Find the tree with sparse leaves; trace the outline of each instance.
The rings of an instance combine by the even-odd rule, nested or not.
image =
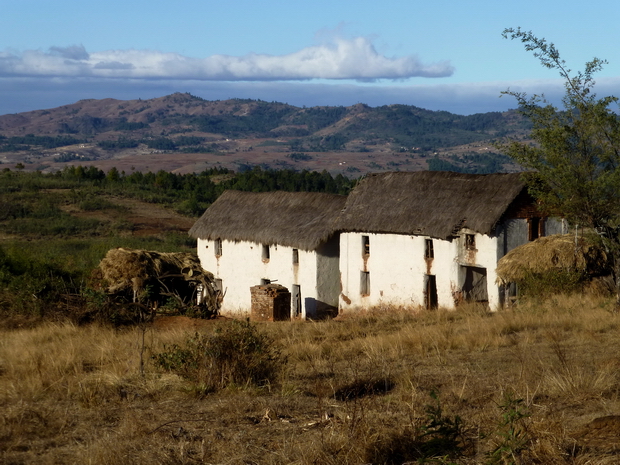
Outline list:
[[[548,214],[564,217],[572,224],[596,231],[611,258],[618,297],[617,305],[620,309],[620,122],[617,112],[618,98],[613,96],[599,97],[593,92],[595,82],[592,75],[601,70],[607,61],[596,58],[586,63],[584,71],[571,72],[553,44],[520,29],[509,28],[503,31],[503,37],[520,40],[528,51],[532,52],[544,67],[558,71],[564,81],[565,91],[561,108],[554,106],[541,95],[528,96],[524,93],[508,90],[502,93],[516,98],[520,110],[532,123],[531,139],[535,142],[511,141],[503,146],[504,151],[530,172],[526,176],[530,192],[538,199],[543,210]]]

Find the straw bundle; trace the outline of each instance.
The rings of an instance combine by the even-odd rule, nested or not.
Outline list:
[[[210,281],[214,280],[212,274],[203,270],[196,255],[189,253],[163,253],[134,249],[119,248],[109,250],[99,266],[102,271],[104,279],[109,283],[108,292],[113,293],[127,289],[131,289],[154,278],[162,278],[173,275],[182,275],[187,281],[204,273]]]
[[[117,248],[109,250],[99,266],[103,278],[107,283],[107,292],[111,294],[119,294],[133,291],[134,297],[145,289],[148,284],[156,288],[159,294],[168,295],[172,292],[177,294],[180,299],[189,304],[195,296],[197,287],[202,287],[204,295],[203,303],[213,312],[218,312],[220,299],[214,287],[214,278],[213,274],[203,269],[197,256],[190,253],[164,253],[135,249]]]
[[[532,242],[527,243],[515,248],[499,260],[497,268],[497,283],[503,285],[524,280],[528,274],[539,274],[552,270],[583,271],[592,276],[604,274],[608,268],[608,257],[602,248],[582,238],[575,239],[573,235],[553,235],[539,238]]]

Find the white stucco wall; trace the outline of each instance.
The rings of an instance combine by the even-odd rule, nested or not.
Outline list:
[[[434,259],[426,261],[425,256],[425,244],[428,237],[390,234],[343,233],[340,237],[341,256],[340,260],[341,286],[340,307],[342,311],[386,305],[415,307],[425,305],[425,275],[435,275],[438,307],[454,308],[461,296],[460,292],[465,279],[464,266],[473,266],[486,269],[487,277],[487,290],[489,305],[493,310],[499,306],[499,290],[495,283],[496,277],[497,238],[474,233],[476,249],[465,251],[464,234],[471,231],[463,231],[463,236],[452,241],[433,239]],[[370,273],[370,294],[361,295],[361,274],[365,271]],[[362,253],[364,235],[369,237],[370,253],[365,260]]]
[[[313,309],[314,301],[319,298],[317,288],[317,252],[298,249],[299,265],[293,265],[293,248],[279,245],[269,246],[269,260],[263,260],[263,245],[252,242],[242,241],[238,242],[222,240],[222,256],[215,256],[215,242],[198,239],[198,255],[203,268],[213,273],[216,278],[221,279],[225,294],[222,304],[221,313],[233,315],[249,315],[251,308],[250,287],[261,284],[261,279],[266,279],[286,287],[292,292],[294,284],[300,285],[301,290],[302,318],[311,317]],[[320,272],[327,276],[331,275],[337,282],[338,270],[338,263],[332,264],[333,269],[323,260]]]
[[[341,253],[340,266],[342,287],[340,305],[342,310],[346,310],[384,305],[409,306],[422,306],[425,302],[425,275],[435,275],[437,282],[438,306],[454,307],[451,285],[457,278],[458,267],[455,261],[455,245],[449,241],[433,240],[434,258],[428,265],[424,257],[426,237],[391,234],[376,234],[346,233],[341,235]],[[361,274],[365,271],[370,272],[370,294],[361,295]],[[365,259],[362,253],[363,236],[369,236],[370,255]]]

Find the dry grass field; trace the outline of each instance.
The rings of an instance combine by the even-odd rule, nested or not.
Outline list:
[[[269,341],[269,350],[279,356],[277,377],[266,383],[250,384],[230,383],[219,389],[209,389],[200,377],[183,377],[156,364],[157,355],[181,347],[197,333],[209,338],[230,323],[224,320],[193,322],[188,319],[162,320],[146,326],[123,329],[92,325],[79,327],[68,323],[46,323],[30,328],[0,330],[0,462],[4,464],[197,464],[400,464],[404,463],[465,464],[620,464],[620,316],[611,312],[611,301],[577,295],[526,303],[493,315],[473,306],[452,312],[387,309],[330,321],[258,324],[254,327]]]

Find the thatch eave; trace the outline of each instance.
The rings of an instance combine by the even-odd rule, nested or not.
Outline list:
[[[351,232],[388,233],[407,235],[420,235],[449,240],[462,228],[489,235],[493,234],[506,209],[525,188],[520,173],[504,174],[476,175],[448,172],[402,172],[382,173],[365,176],[349,195],[345,209],[339,217],[336,226],[339,231]]]
[[[262,244],[287,246],[304,250],[315,250],[328,240],[335,234],[334,223],[346,201],[346,197],[334,194],[299,192],[285,192],[281,191],[261,193],[250,193],[230,190],[223,193],[205,212],[189,231],[190,236],[204,240],[212,240],[219,239],[239,242],[244,241]]]

